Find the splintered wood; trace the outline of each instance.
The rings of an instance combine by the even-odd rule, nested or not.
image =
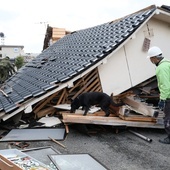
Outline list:
[[[132,97],[126,97],[122,100],[129,106],[126,106],[128,110],[129,109],[135,111],[137,113],[139,113],[145,116],[149,116],[153,117],[153,116],[155,112],[155,108],[154,110],[152,106],[148,106],[147,103],[142,102],[139,100],[134,100],[134,98]]]

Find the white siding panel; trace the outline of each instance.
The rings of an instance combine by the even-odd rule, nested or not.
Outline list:
[[[155,75],[155,65],[153,65],[147,57],[147,52],[145,52],[142,50],[143,42],[145,38],[144,33],[144,29],[143,29],[137,33],[135,38],[129,41],[125,46],[126,54],[129,68],[129,72],[131,79],[132,83],[132,87],[142,82]]]
[[[151,41],[150,47],[151,46],[156,46],[160,47],[163,51],[164,56],[167,56],[167,58],[170,58],[170,33],[170,29],[168,25],[168,24],[159,21],[155,19],[152,19],[148,24],[148,28],[146,25],[142,28],[140,30],[136,35],[136,38],[128,42],[125,49],[126,49],[126,54],[127,56],[131,79],[132,81],[132,86],[135,86],[140,83],[154,76],[155,72],[156,66],[150,62],[150,60],[146,58],[147,56],[147,52],[143,52],[142,49],[143,42],[145,37],[150,39]],[[152,35],[153,32],[153,36],[146,36],[150,33],[146,34],[146,33],[149,27],[150,30]]]
[[[126,62],[126,58],[122,47],[119,51],[114,54],[110,55],[112,56],[107,60],[107,63],[103,64],[98,67],[99,71],[99,74],[101,82],[102,87],[104,92],[110,95],[112,93],[114,93],[114,95],[119,94],[120,92],[125,90],[131,87],[130,79],[129,74],[128,68]]]
[[[155,36],[151,37],[151,46],[156,46],[160,47],[163,52],[163,56],[169,59],[170,59],[170,27],[169,23],[168,23],[154,19],[153,19],[151,20],[150,20],[148,24],[149,28],[154,30],[154,35]]]

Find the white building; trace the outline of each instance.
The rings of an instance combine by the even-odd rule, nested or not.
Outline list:
[[[23,51],[24,46],[20,45],[0,45],[0,59],[4,58],[8,56],[10,59],[13,59],[17,57],[18,56],[23,56],[24,54],[24,49]]]

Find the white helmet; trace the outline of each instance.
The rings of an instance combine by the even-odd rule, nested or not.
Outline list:
[[[148,50],[148,54],[147,58],[150,58],[156,56],[160,56],[158,55],[162,54],[162,52],[160,48],[155,46],[153,47],[152,47]]]

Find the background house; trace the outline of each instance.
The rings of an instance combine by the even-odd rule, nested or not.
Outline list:
[[[19,45],[0,45],[0,58],[5,58],[7,56],[11,59],[13,59],[17,57],[18,56],[22,56],[24,53],[24,49],[23,51],[24,47],[25,46]]]
[[[24,46],[20,45],[0,45],[0,59],[2,59],[6,57],[9,57],[11,62],[14,62],[15,58],[19,56],[20,56],[24,57],[24,61],[25,63],[29,62],[37,56],[40,54],[38,53],[25,53],[24,50]]]

